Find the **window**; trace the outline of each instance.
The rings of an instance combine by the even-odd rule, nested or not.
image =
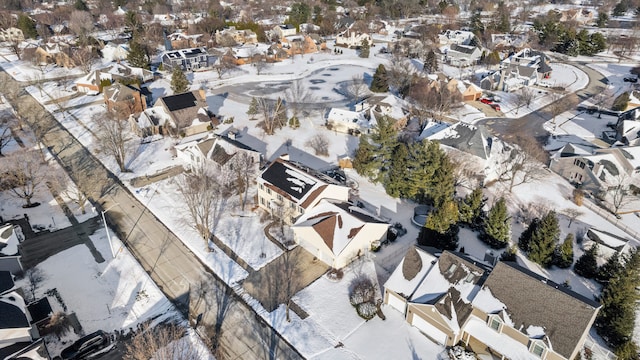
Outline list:
[[[262,197],[260,197],[260,203],[264,206],[266,206],[266,203],[264,198]]]
[[[264,186],[262,183],[260,184],[259,185],[260,190],[264,190]]]
[[[457,265],[455,264],[451,264],[446,273],[446,274],[450,276],[451,275],[454,273],[457,268]]]
[[[474,274],[470,274],[472,273],[468,274],[466,278],[465,277],[465,282],[470,283],[474,280],[475,277]]]
[[[498,316],[494,315],[489,317],[489,324],[490,328],[491,328],[499,332],[500,332],[501,327],[502,325],[502,321]]]
[[[272,194],[271,189],[267,189],[267,192],[270,196]]]
[[[292,203],[291,201],[290,206],[292,210],[293,208],[294,212],[297,207],[297,205],[293,202]]]
[[[584,162],[578,159],[575,159],[574,161],[574,165],[575,165],[581,168],[582,169],[584,169],[586,165]]]
[[[538,356],[538,357],[542,357],[545,351],[546,347],[541,341],[533,341],[531,346],[530,349],[531,353],[532,353]]]
[[[279,194],[278,193],[277,198],[279,201],[283,201],[283,197]]]

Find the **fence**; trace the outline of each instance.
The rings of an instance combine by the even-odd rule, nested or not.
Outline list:
[[[622,222],[615,216],[608,211],[600,207],[596,204],[587,199],[584,199],[583,204],[586,207],[595,212],[620,229],[635,239],[640,241],[640,233],[639,233]]]
[[[616,360],[617,356],[610,351],[599,344],[590,336],[592,335],[588,335],[584,343],[584,348],[589,349],[592,353],[591,359],[596,360]]]

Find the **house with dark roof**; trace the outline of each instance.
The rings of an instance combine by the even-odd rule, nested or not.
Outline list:
[[[323,199],[329,199],[347,203],[349,196],[349,188],[340,184],[339,182],[328,176],[301,164],[291,162],[287,155],[283,155],[266,167],[258,177],[258,203],[260,207],[272,215],[281,219],[288,224],[293,224],[303,214],[315,206]]]
[[[498,262],[494,268],[487,264],[464,254],[421,247],[413,247],[408,253],[385,284],[385,303],[405,314],[406,320],[433,341],[449,346],[462,342],[479,355],[491,355],[504,358],[529,360],[540,359],[574,359],[581,349],[600,308],[600,303],[576,293],[512,262]]]
[[[615,147],[604,149],[588,150],[574,144],[568,144],[552,154],[549,168],[573,184],[579,184],[584,190],[594,194],[608,191],[612,187],[620,185],[624,187],[635,186],[640,188],[640,146],[628,147]]]
[[[202,47],[197,48],[191,48],[165,52],[161,58],[163,67],[167,71],[172,71],[177,67],[185,71],[194,71],[210,68],[209,57],[206,48]]]
[[[116,83],[103,89],[103,95],[107,110],[113,113],[120,119],[125,119],[134,114],[139,114],[147,108],[147,99],[138,87],[131,85],[125,85],[120,83]]]
[[[483,163],[491,158],[495,154],[494,145],[495,140],[483,126],[476,126],[461,122],[448,126],[444,126],[438,130],[433,126],[429,127],[425,127],[425,129],[419,138],[438,142],[441,146],[447,150],[451,150],[463,152],[474,156],[480,159]]]
[[[157,100],[154,107],[159,107],[169,116],[174,135],[180,135],[189,136],[195,134],[202,133],[212,129],[218,119],[214,115],[210,113],[206,101],[206,96],[204,90],[189,92],[162,97]]]
[[[262,159],[261,153],[243,144],[228,136],[216,135],[211,134],[202,139],[186,142],[175,146],[177,157],[185,162],[190,169],[197,170],[204,168],[213,169],[218,172],[225,173],[231,173],[240,167],[245,168],[244,162],[249,162],[254,169],[254,174],[258,172]]]
[[[152,72],[146,69],[128,66],[124,64],[118,63],[105,68],[94,71],[82,77],[75,81],[76,86],[78,91],[84,93],[92,93],[96,94],[102,91],[105,84],[113,84],[117,82],[129,83],[136,82],[142,84],[153,80],[154,76]]]
[[[379,242],[385,239],[390,224],[388,224],[374,215],[350,203],[322,200],[315,206],[301,215],[291,228],[293,230],[295,242],[325,263],[335,269],[343,268],[353,260],[367,252],[374,242]]]
[[[481,87],[484,89],[507,91],[514,91],[524,86],[529,86],[537,84],[539,80],[549,77],[552,70],[548,63],[548,59],[544,53],[526,47],[518,52],[512,54],[501,61],[499,72],[494,73],[486,80],[481,81]]]
[[[453,66],[463,66],[461,67],[470,66],[476,64],[480,58],[482,53],[479,48],[475,46],[452,44],[449,49],[445,51],[444,56],[444,61],[449,64]]]
[[[615,254],[626,255],[630,252],[633,247],[630,242],[631,239],[591,227],[586,232],[582,244],[581,243],[582,248],[586,250],[597,244],[598,248],[597,255],[602,261],[603,263]]]

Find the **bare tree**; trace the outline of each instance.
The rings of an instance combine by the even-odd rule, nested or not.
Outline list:
[[[27,270],[25,273],[26,278],[28,282],[28,301],[30,302],[36,300],[36,292],[40,287],[45,279],[45,273],[39,268],[35,267]]]
[[[406,95],[411,87],[411,86],[416,69],[413,65],[407,58],[394,54],[391,64],[387,70],[388,80],[389,85],[396,89],[401,95]]]
[[[42,162],[37,150],[23,149],[13,153],[9,156],[1,158],[2,162],[2,167],[5,172],[1,180],[2,184],[2,188],[9,190],[12,195],[25,201],[25,208],[37,206],[37,203],[32,203],[33,198],[41,189],[40,185],[46,182],[49,175],[47,171],[46,165]]]
[[[216,71],[218,75],[218,79],[221,79],[223,75],[235,68],[237,66],[232,56],[228,55],[222,55],[214,66],[214,70]]]
[[[278,258],[274,262],[273,275],[266,278],[269,294],[269,300],[271,303],[267,305],[267,308],[275,309],[280,304],[284,304],[286,308],[286,318],[289,323],[291,321],[290,312],[291,299],[302,285],[300,274],[303,265],[301,261],[300,251],[305,251],[301,248],[294,248],[296,249],[286,251]]]
[[[498,181],[507,183],[509,192],[516,186],[534,181],[543,177],[545,173],[540,170],[545,156],[544,150],[532,138],[516,137],[517,144],[510,148],[506,146],[503,155],[505,155],[498,165]]]
[[[630,196],[629,189],[630,178],[626,173],[623,173],[613,176],[614,180],[613,180],[611,185],[607,188],[605,196],[608,195],[610,198],[611,204],[613,207],[615,214],[618,214],[619,209],[632,200],[632,197]]]
[[[207,249],[209,249],[208,243],[220,212],[222,203],[229,194],[230,190],[227,183],[210,169],[203,166],[190,173],[184,174],[177,180],[178,191],[183,196],[184,205],[187,209],[187,220],[191,227],[197,231],[204,241]]]
[[[87,46],[88,47],[80,47],[73,49],[72,54],[72,58],[75,64],[80,67],[83,72],[88,73],[90,72],[93,65],[97,61],[98,57],[95,51],[91,47]]]
[[[2,151],[13,139],[13,134],[12,130],[14,126],[16,126],[18,122],[16,117],[13,113],[13,111],[9,111],[5,110],[5,111],[0,112],[0,157],[4,156]]]
[[[285,96],[287,103],[287,107],[292,111],[292,117],[299,120],[299,116],[302,111],[308,103],[313,102],[313,96],[309,89],[305,87],[300,79],[297,79],[292,82],[290,86],[285,92]]]
[[[522,87],[516,95],[515,100],[517,106],[516,109],[516,115],[518,114],[519,110],[522,106],[527,106],[528,108],[533,100],[535,94],[534,93],[530,88],[525,86],[526,87]]]
[[[89,200],[87,194],[96,193],[100,193],[104,184],[104,179],[96,176],[94,172],[83,169],[77,160],[71,163],[67,169],[70,175],[75,178],[75,184],[64,171],[54,171],[49,183],[52,190],[64,195],[67,197],[81,209],[82,214],[86,214],[86,206]]]
[[[552,117],[552,122],[555,130],[557,126],[556,119],[559,115],[570,109],[574,108],[577,104],[577,99],[575,95],[570,93],[568,96],[565,90],[558,90],[549,92],[552,101],[547,108],[549,112]]]
[[[120,171],[124,172],[128,171],[126,167],[126,162],[132,150],[133,136],[127,121],[118,119],[112,113],[100,113],[93,116],[96,125],[95,134],[101,151],[114,159],[118,166]]]
[[[21,47],[22,41],[21,41],[17,39],[10,39],[10,40],[6,42],[7,46],[11,51],[12,53],[16,55],[18,60],[22,59],[21,58]]]
[[[365,82],[362,74],[358,73],[353,75],[351,79],[348,83],[346,87],[346,91],[347,95],[353,103],[357,103],[364,95],[369,93],[368,88]]]
[[[258,164],[256,164],[253,157],[245,152],[241,152],[235,156],[234,167],[233,166],[236,176],[236,182],[237,186],[236,188],[242,200],[242,211],[244,211],[247,200],[249,188],[255,177]]]
[[[209,279],[201,278],[195,286],[190,288],[190,299],[194,300],[191,309],[193,313],[190,318],[195,319],[195,325],[203,334],[206,345],[217,359],[223,359],[225,356],[221,341],[223,334],[223,325],[229,310],[235,302],[233,291],[230,287],[224,286],[215,286]],[[215,317],[212,324],[206,321],[210,319],[204,315],[215,309]]]
[[[316,155],[323,156],[329,156],[329,152],[328,150],[329,146],[329,142],[325,135],[317,134],[308,140],[305,145],[313,149]]]
[[[566,216],[569,220],[568,228],[569,227],[570,228],[573,222],[580,216],[584,214],[583,212],[577,209],[573,208],[567,208],[563,210],[562,209],[562,214]]]
[[[52,314],[45,326],[44,327],[43,335],[48,334],[54,334],[60,341],[62,336],[66,335],[70,330],[72,326],[69,317],[63,312],[59,311]]]
[[[124,359],[133,360],[146,360],[150,359],[163,360],[172,360],[176,359],[189,360],[200,360],[206,356],[202,348],[195,346],[189,341],[188,336],[187,328],[183,325],[171,323],[161,324],[154,327],[148,325],[144,325],[142,331],[133,337],[125,347]]]
[[[474,159],[467,154],[457,150],[452,150],[447,152],[447,156],[451,162],[453,166],[455,185],[465,187],[469,189],[474,189],[484,178],[484,166],[479,162]]]
[[[263,119],[258,125],[262,127],[267,135],[273,135],[276,129],[281,128],[286,125],[286,108],[283,101],[279,98],[275,101],[261,97],[257,99],[259,113],[262,113]]]
[[[81,45],[87,45],[88,37],[90,33],[94,29],[94,25],[93,18],[90,13],[86,11],[75,10],[71,12],[69,23],[69,28],[74,34],[78,36]]]

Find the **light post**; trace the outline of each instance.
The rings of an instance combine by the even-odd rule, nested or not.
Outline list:
[[[105,213],[112,209],[114,207],[119,205],[120,204],[116,203],[103,211],[101,211],[102,218],[107,236],[110,250],[112,255],[112,258],[115,258],[115,254],[113,249],[112,242],[110,235],[110,232],[106,222]]]

